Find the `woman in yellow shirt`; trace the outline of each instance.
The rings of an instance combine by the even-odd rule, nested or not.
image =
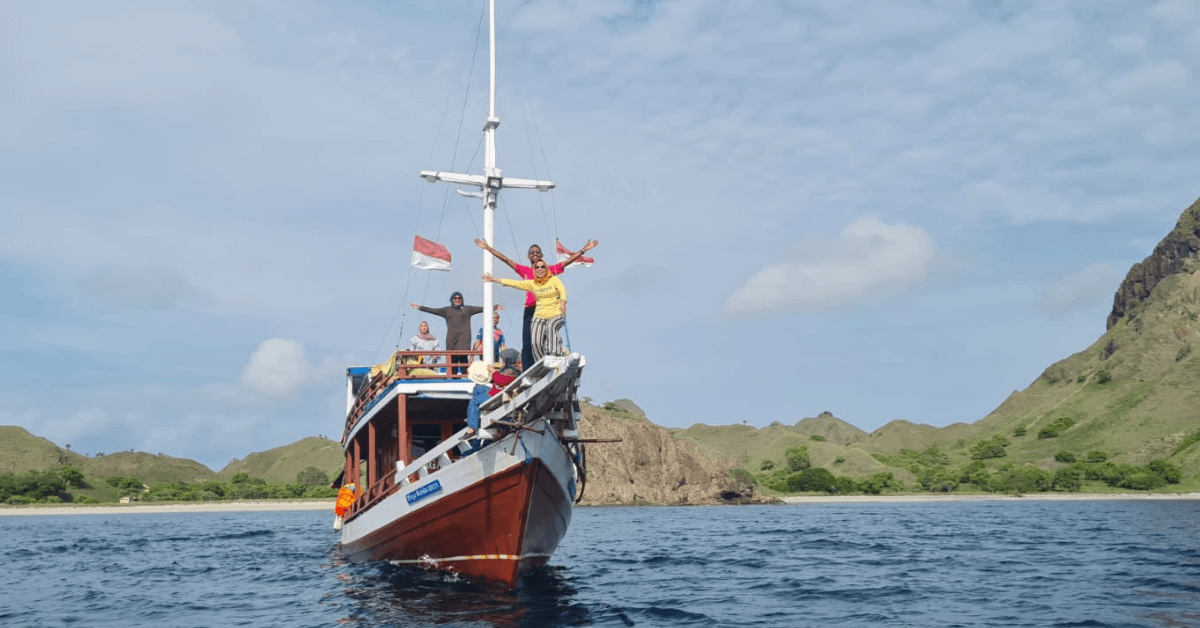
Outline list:
[[[540,259],[533,265],[534,279],[527,280],[498,279],[489,274],[483,274],[483,280],[515,288],[533,293],[536,303],[531,328],[533,343],[534,362],[538,361],[545,355],[564,355],[564,346],[561,339],[560,332],[564,325],[567,306],[567,292],[560,278],[550,274],[546,262]]]

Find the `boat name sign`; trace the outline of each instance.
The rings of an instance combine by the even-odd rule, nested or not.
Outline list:
[[[420,487],[406,494],[406,499],[408,504],[412,504],[431,495],[441,492],[442,488],[440,481],[435,479],[431,482]]]

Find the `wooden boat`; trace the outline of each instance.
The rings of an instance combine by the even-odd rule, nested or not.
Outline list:
[[[342,439],[345,455],[344,484],[354,483],[362,492],[340,519],[342,554],[352,561],[382,560],[429,567],[514,586],[521,575],[548,562],[570,525],[573,505],[581,498],[586,478],[585,446],[578,436],[579,408],[576,396],[585,362],[583,355],[547,356],[529,367],[500,393],[481,405],[481,447],[476,451],[466,436],[466,414],[474,383],[448,366],[451,356],[479,357],[492,363],[493,344],[485,341],[483,351],[397,352],[381,368],[353,367],[347,368],[347,413]],[[493,2],[491,9],[491,111],[484,128],[487,146],[483,175],[423,171],[419,174],[429,182],[441,181],[476,188],[466,195],[483,197],[485,240],[491,245],[497,196],[502,188],[550,190],[555,183],[504,177],[495,164],[495,59]],[[433,355],[444,365],[436,370],[409,360]],[[492,312],[492,283],[484,283],[484,312]],[[485,315],[484,338],[492,337],[492,318]],[[484,253],[483,271],[492,272],[492,255]]]

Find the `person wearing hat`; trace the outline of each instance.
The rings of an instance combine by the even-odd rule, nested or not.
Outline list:
[[[492,387],[490,370],[489,365],[482,361],[473,361],[467,369],[468,378],[475,384],[472,390],[472,395],[467,408],[467,438],[470,438],[471,449],[463,455],[472,453],[479,448],[480,442],[477,436],[481,426],[480,405],[490,397],[490,391]]]

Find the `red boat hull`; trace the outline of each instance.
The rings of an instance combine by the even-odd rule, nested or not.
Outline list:
[[[352,561],[386,560],[436,568],[473,578],[490,580],[513,587],[521,575],[546,563],[565,534],[571,519],[572,501],[548,467],[537,457],[497,473],[384,525],[352,542],[343,544],[342,553]]]

